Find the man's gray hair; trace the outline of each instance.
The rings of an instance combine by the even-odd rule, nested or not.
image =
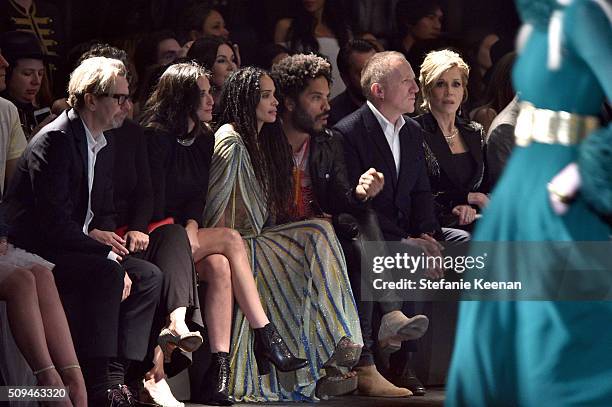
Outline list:
[[[126,68],[122,62],[118,60],[104,57],[94,57],[85,60],[72,72],[68,87],[68,104],[72,107],[78,110],[84,107],[86,93],[97,95],[113,93],[117,77],[121,76],[125,77],[127,72]]]
[[[385,51],[374,54],[368,61],[362,70],[360,83],[362,88],[362,92],[366,99],[372,102],[374,97],[371,93],[371,86],[375,83],[384,84],[389,76],[393,71],[392,62],[399,59],[408,62],[402,53],[395,51]]]

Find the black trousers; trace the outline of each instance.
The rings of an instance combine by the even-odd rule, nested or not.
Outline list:
[[[72,253],[53,256],[52,260],[56,265],[53,271],[56,283],[66,314],[79,359],[102,358],[124,358],[129,360],[142,361],[147,353],[150,333],[154,315],[159,302],[162,279],[162,274],[158,267],[146,261],[128,256],[120,263],[105,258],[101,256],[79,253]],[[127,299],[121,303],[125,272],[132,279],[131,293]]]
[[[191,253],[191,247],[184,227],[177,224],[169,224],[157,228],[149,236],[149,243],[147,250],[130,255],[129,257],[145,260],[156,265],[161,270],[162,276],[161,294],[159,305],[156,311],[151,330],[147,357],[144,363],[139,366],[134,364],[135,373],[130,372],[130,376],[141,377],[143,373],[149,370],[152,365],[151,361],[160,331],[166,324],[166,318],[171,312],[180,307],[187,307],[186,321],[192,330],[203,330],[203,323],[200,309],[197,282],[197,275]],[[173,361],[177,359],[175,364],[166,367],[167,373],[170,377],[176,374],[191,363],[191,355],[187,353],[181,353],[181,355],[173,356]],[[174,353],[180,353],[177,349]]]
[[[375,363],[373,354],[377,341],[373,336],[379,325],[380,316],[392,311],[400,310],[403,306],[414,309],[414,305],[410,303],[384,301],[378,302],[361,300],[361,259],[365,254],[364,242],[380,242],[380,247],[375,250],[385,251],[384,239],[377,220],[375,212],[370,210],[353,219],[358,226],[359,232],[356,237],[351,238],[337,229],[337,233],[344,252],[347,264],[347,269],[357,307],[364,344],[358,366],[369,366]]]

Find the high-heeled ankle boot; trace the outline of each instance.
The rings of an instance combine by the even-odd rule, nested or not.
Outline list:
[[[204,400],[200,400],[205,403],[205,404],[227,406],[234,404],[229,397],[229,384],[231,372],[230,370],[229,355],[225,352],[211,353],[211,363],[204,380],[206,388],[204,392]]]
[[[270,362],[274,364],[277,369],[283,372],[293,371],[307,366],[307,360],[295,357],[291,352],[277,331],[274,325],[270,322],[262,328],[254,329],[255,335],[255,342],[254,351],[259,374],[265,375],[270,373]]]

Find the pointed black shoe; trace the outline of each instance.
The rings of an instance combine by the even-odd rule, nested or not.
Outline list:
[[[277,331],[274,325],[270,322],[262,328],[254,329],[255,335],[255,342],[254,351],[259,374],[265,375],[270,373],[270,363],[274,364],[277,369],[283,372],[293,371],[307,366],[307,360],[295,357],[291,352]]]
[[[231,374],[228,353],[224,352],[220,352],[216,353],[211,353],[211,363],[204,379],[204,384],[206,387],[203,392],[203,400],[197,400],[210,405],[231,406],[233,403],[229,396],[229,383]]]
[[[401,374],[390,375],[390,381],[397,386],[407,388],[412,392],[414,396],[426,396],[426,389],[416,375],[413,369],[406,367]]]

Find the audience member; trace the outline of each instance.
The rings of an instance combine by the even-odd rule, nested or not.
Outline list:
[[[187,57],[196,61],[212,72],[211,80],[213,98],[215,105],[218,105],[219,98],[224,84],[229,75],[237,69],[238,64],[232,43],[228,40],[221,37],[204,36],[195,40],[188,52]]]
[[[105,225],[107,232],[114,232],[112,244],[125,254],[148,261],[158,266],[163,273],[162,294],[159,307],[156,313],[151,334],[153,338],[144,366],[135,367],[131,369],[138,378],[138,388],[143,387],[139,402],[153,402],[166,407],[183,406],[173,396],[165,380],[164,359],[171,364],[170,374],[177,374],[189,361],[181,360],[177,362],[171,357],[179,352],[172,352],[177,347],[183,352],[192,352],[203,343],[202,336],[197,332],[190,332],[185,319],[203,329],[201,314],[199,310],[195,270],[191,256],[190,246],[184,229],[179,225],[167,225],[151,224],[153,213],[153,196],[146,142],[143,132],[139,125],[127,118],[132,108],[131,101],[127,97],[121,105],[121,115],[116,116],[118,127],[104,133],[110,146],[100,152],[100,156],[110,155],[113,163],[113,208],[102,207],[107,201],[104,196],[109,191],[98,190],[99,183],[94,182],[92,197],[94,213],[114,212],[113,220]],[[121,60],[126,66],[127,54],[123,51],[105,44],[96,44],[82,56],[81,60],[101,56]],[[151,360],[154,365],[149,371]]]
[[[39,386],[55,386],[68,387],[68,400],[58,400],[58,406],[87,406],[87,396],[84,381],[74,348],[67,320],[54,281],[52,271],[54,265],[38,256],[14,246],[7,241],[8,225],[5,224],[4,207],[0,205],[0,300],[6,302],[8,321],[15,341],[35,377]],[[1,370],[17,368],[9,361],[4,361]],[[0,99],[0,115],[4,109],[3,99]],[[3,148],[0,152],[5,157],[7,151]],[[24,383],[13,383],[20,386]]]
[[[147,70],[152,66],[165,66],[171,63],[180,57],[186,56],[183,49],[182,49],[174,32],[167,30],[146,34],[137,46],[134,55],[134,62],[137,76],[139,81],[144,81]]]
[[[42,105],[39,95],[45,76],[45,61],[46,57],[43,53],[34,34],[21,31],[12,31],[0,35],[0,47],[9,64],[6,73],[6,89],[1,95],[17,106],[22,127],[25,135],[28,140],[45,125],[55,118],[47,109],[47,116],[36,116],[35,112],[40,108],[49,106]],[[43,102],[51,102],[47,100]]]
[[[275,64],[284,58],[290,55],[290,51],[284,46],[280,44],[271,43],[263,46],[259,55],[259,60],[257,66],[263,69],[268,70]]]
[[[427,52],[440,47],[442,43],[441,37],[443,13],[440,5],[437,0],[398,0],[395,7],[396,33],[392,39],[390,49],[397,51],[402,53],[413,68],[418,70]],[[418,71],[414,73],[418,76]]]
[[[315,384],[321,377],[321,370],[326,364],[351,368],[358,360],[361,340],[358,318],[340,246],[329,223],[323,220],[308,220],[284,224],[294,214],[290,204],[293,200],[291,149],[277,120],[278,101],[274,96],[275,86],[268,74],[257,68],[248,67],[231,74],[221,94],[219,127],[216,133],[207,203],[204,214],[204,225],[235,228],[245,239],[252,265],[272,321],[295,352],[309,361],[310,368],[289,376],[274,374],[263,380],[256,376],[251,367],[256,364],[262,373],[267,369],[250,350],[251,340],[249,331],[236,330],[233,338],[234,368],[238,375],[230,390],[236,399],[283,400],[314,400]],[[353,379],[341,382],[350,386],[355,384]],[[242,322],[238,319],[235,326],[241,326]],[[347,374],[346,380],[355,374]]]
[[[193,62],[171,65],[161,77],[158,85],[147,103],[143,120],[149,142],[151,177],[155,180],[154,189],[155,203],[154,214],[156,218],[171,216],[185,228],[200,279],[207,283],[204,307],[212,356],[212,365],[209,369],[202,387],[203,394],[191,397],[195,400],[224,405],[231,404],[229,397],[231,383],[241,383],[240,376],[246,372],[241,367],[235,370],[238,377],[231,377],[229,351],[234,355],[238,351],[234,345],[230,350],[230,337],[234,296],[256,335],[255,354],[260,372],[265,373],[271,361],[280,371],[292,371],[306,366],[306,360],[297,358],[289,350],[264,312],[250,266],[244,244],[239,234],[230,229],[221,227],[211,228],[201,228],[201,218],[205,207],[209,176],[209,167],[214,141],[207,123],[212,120],[213,102],[209,77],[203,68]]]
[[[52,94],[59,95],[63,93],[68,79],[63,76],[68,74],[64,69],[63,59],[65,55],[67,32],[65,26],[65,20],[57,6],[48,1],[36,0],[8,0],[0,3],[0,33],[11,31],[27,31],[36,36],[37,42],[46,58],[48,63],[45,67],[48,80],[42,90],[45,98],[52,100]]]
[[[338,71],[337,62],[338,51],[351,39],[352,34],[339,0],[318,0],[312,1],[302,0],[293,18],[283,18],[277,22],[274,35],[274,42],[286,45],[292,53],[301,52],[316,52],[326,57],[332,65],[332,74],[333,80],[331,92],[332,98],[343,92],[345,88]]]
[[[334,130],[343,136],[345,154],[350,184],[357,184],[361,175],[370,168],[375,168],[385,174],[386,181],[382,192],[372,200],[372,205],[377,214],[385,239],[391,241],[401,241],[419,246],[429,254],[439,254],[439,245],[434,238],[450,240],[466,236],[463,232],[450,229],[441,230],[434,214],[434,206],[425,164],[423,146],[424,133],[417,122],[403,115],[413,112],[418,88],[412,69],[401,52],[387,51],[372,56],[364,68],[361,79],[362,87],[367,103],[334,126]]]
[[[487,138],[487,142],[486,157],[488,170],[489,184],[492,191],[501,176],[513,150],[515,145],[514,131],[520,109],[517,95],[513,100],[497,115],[491,124]]]
[[[113,235],[100,229],[106,220],[104,214],[98,213],[95,225],[91,194],[94,178],[101,183],[101,190],[112,191],[111,163],[97,155],[107,144],[103,132],[117,126],[122,115],[121,104],[130,94],[124,65],[118,60],[99,57],[86,60],[72,73],[69,85],[69,102],[73,109],[62,114],[32,139],[18,164],[18,168],[7,192],[8,212],[11,222],[8,237],[15,245],[38,254],[55,263],[53,273],[67,315],[86,382],[90,405],[97,406],[106,404],[121,405],[131,404],[133,397],[125,385],[125,373],[131,361],[142,361],[146,354],[152,319],[160,296],[161,274],[156,266],[124,254],[108,242],[117,240]]]
[[[349,2],[352,9],[351,11],[354,17],[354,29],[360,32],[369,33],[377,39],[380,38],[385,40],[393,35],[393,26],[395,11],[395,4],[398,0],[358,0]],[[377,49],[379,52],[385,49]]]
[[[423,146],[424,134],[418,123],[403,114],[414,112],[416,95],[419,90],[411,66],[400,52],[389,51],[376,54],[370,58],[362,72],[361,81],[363,91],[368,101],[362,107],[336,124],[333,130],[343,137],[345,156],[350,184],[357,184],[361,175],[370,168],[375,168],[384,174],[386,182],[381,193],[372,200],[372,207],[376,213],[385,241],[398,241],[423,251],[426,255],[440,256],[441,245],[435,239],[451,241],[465,240],[469,237],[465,231],[440,227],[434,213],[434,205],[426,168]],[[408,353],[416,351],[416,343],[412,341],[401,342],[394,338],[378,344],[383,353],[388,354],[400,349],[404,357],[391,357],[390,372],[402,372],[401,383],[415,390],[415,394],[424,394],[425,390],[409,364]],[[438,278],[443,274],[443,270],[432,268],[426,271],[431,278]],[[414,303],[404,302],[403,314],[414,313]]]
[[[62,404],[76,406],[86,406],[86,392],[83,377],[79,367],[68,325],[52,274],[52,264],[36,255],[27,252],[14,246],[7,241],[8,227],[4,204],[0,206],[0,299],[6,302],[9,322],[16,344],[36,377],[38,386],[68,386],[70,403]],[[0,199],[7,183],[15,172],[17,161],[26,146],[26,140],[20,125],[17,111],[14,105],[0,97]],[[0,91],[5,89],[5,70],[9,65],[0,52]],[[16,368],[11,362],[4,360],[2,370]]]
[[[421,67],[419,79],[422,87],[422,102],[421,107],[426,113],[416,118],[424,130],[424,148],[428,174],[434,198],[437,219],[442,227],[456,227],[472,231],[478,210],[483,210],[489,202],[488,196],[484,192],[488,191],[485,162],[486,148],[485,138],[482,126],[474,122],[469,122],[458,116],[457,111],[467,98],[467,85],[470,68],[457,53],[447,50],[429,52]]]
[[[470,118],[483,126],[485,134],[488,134],[491,123],[498,113],[507,106],[514,97],[515,93],[513,88],[511,74],[513,65],[516,58],[516,53],[511,52],[500,59],[494,67],[490,78],[482,104],[470,113]]]
[[[182,20],[184,25],[183,27],[189,40],[194,41],[203,36],[218,36],[228,40],[231,35],[225,24],[225,20],[221,14],[217,9],[209,7],[205,2],[194,2],[191,6],[187,8]]]
[[[365,202],[375,197],[381,190],[384,184],[384,176],[372,168],[360,176],[359,183],[354,187],[349,185],[341,140],[325,127],[330,110],[328,101],[331,67],[327,61],[319,56],[298,54],[287,58],[273,67],[272,75],[278,85],[281,97],[280,110],[284,132],[292,148],[294,160],[294,181],[296,194],[295,198],[298,216],[312,218],[332,215],[334,229],[342,245],[346,259],[353,292],[356,297],[364,343],[360,359],[355,369],[358,373],[359,394],[369,396],[398,397],[411,395],[409,390],[396,387],[381,376],[374,364],[372,330],[372,316],[374,301],[361,301],[361,257],[365,255],[365,241],[384,240],[374,213]],[[389,337],[399,335],[404,339],[416,339],[424,334],[428,323],[427,317],[421,315],[409,319],[400,311],[402,303],[380,302],[380,306],[383,311],[383,321],[379,337],[382,342],[388,341]],[[378,249],[384,252],[384,244]]]
[[[464,106],[468,109],[468,113],[472,111],[474,107],[478,106],[482,103],[486,91],[488,76],[487,74],[493,65],[491,51],[492,47],[501,39],[491,28],[476,27],[468,29],[464,37],[465,44],[461,47],[466,63],[471,67],[467,90],[470,96],[469,100]]]
[[[18,109],[9,101],[0,97],[0,146],[2,153],[0,156],[0,201],[2,197],[9,180],[15,172],[18,160],[25,149],[27,142],[19,120]],[[9,66],[0,49],[0,93],[6,88],[6,71]]]
[[[341,77],[346,87],[346,90],[331,100],[328,124],[332,126],[345,117],[356,110],[364,104],[366,100],[363,94],[360,83],[361,75],[362,70],[369,58],[376,53],[374,46],[367,40],[351,40],[344,46],[340,50],[338,57],[338,68]]]
[[[183,16],[184,28],[188,40],[191,43],[201,37],[210,36],[220,37],[227,41],[230,41],[230,32],[225,25],[225,21],[219,9],[211,7],[204,2],[194,1],[190,7],[186,9],[185,15]],[[232,41],[227,44],[230,44],[236,59],[236,64],[239,68],[241,64],[241,59],[240,50],[238,44]]]

